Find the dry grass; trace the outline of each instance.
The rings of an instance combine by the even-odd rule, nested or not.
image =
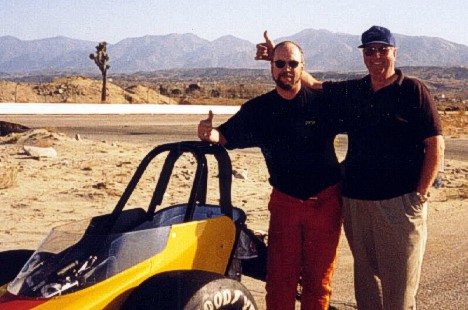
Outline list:
[[[9,165],[0,165],[0,189],[6,189],[12,187],[16,184],[17,175],[19,170],[17,166]]]
[[[442,124],[445,136],[450,136],[456,138],[466,138],[468,133],[466,129],[468,126],[468,115],[465,109],[461,109],[461,110],[449,113],[445,112],[439,114]]]

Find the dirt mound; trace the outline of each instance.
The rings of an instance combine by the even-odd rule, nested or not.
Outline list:
[[[20,83],[5,81],[0,81],[0,102],[35,103],[100,103],[102,82],[80,76],[58,78],[50,83],[35,84],[27,83]],[[125,90],[109,81],[107,83],[107,103],[146,103],[169,104],[177,104],[176,101],[166,96],[161,95],[152,89],[139,85],[129,87]]]
[[[151,89],[147,87],[139,85],[135,85],[127,88],[124,90],[129,94],[125,97],[129,103],[150,103],[171,104],[178,104],[175,100],[166,96],[162,95]]]
[[[48,147],[54,145],[58,143],[64,143],[76,140],[62,133],[57,132],[51,129],[31,129],[11,133],[5,136],[0,136],[0,144],[6,144],[27,145],[43,147]]]
[[[19,124],[2,121],[0,121],[0,136],[5,136],[11,133],[19,132],[23,132],[27,130],[29,130],[29,128],[25,126]]]

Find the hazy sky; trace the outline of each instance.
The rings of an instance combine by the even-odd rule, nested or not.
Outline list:
[[[391,29],[396,34],[434,36],[458,43],[468,45],[468,0],[394,0],[390,1],[364,0],[253,1],[239,0],[93,0],[0,0],[0,36],[11,35],[23,40],[39,39],[60,36],[93,41],[105,40],[113,44],[127,37],[139,37],[147,35],[163,35],[173,33],[193,33],[202,38],[210,41],[229,34],[255,43],[263,41],[262,32],[268,29],[272,38],[292,35],[305,29],[326,29],[331,31],[358,35],[373,25],[381,25]]]

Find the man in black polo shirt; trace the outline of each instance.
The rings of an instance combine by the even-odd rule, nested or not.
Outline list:
[[[277,87],[273,91],[253,99],[244,104],[239,111],[225,123],[217,128],[212,127],[212,114],[199,124],[198,133],[200,139],[224,145],[229,149],[255,147],[259,147],[264,156],[270,176],[269,181],[273,188],[269,204],[270,218],[266,288],[267,292],[266,299],[267,309],[294,309],[297,283],[302,274],[303,293],[301,300],[303,309],[328,309],[331,290],[331,279],[335,266],[336,252],[341,230],[340,185],[341,176],[339,163],[335,154],[333,142],[339,128],[332,115],[325,113],[332,110],[327,108],[321,92],[301,87],[301,77],[304,66],[304,58],[301,48],[292,42],[284,42],[275,47],[271,64],[272,75]]]
[[[374,26],[361,35],[363,56],[369,75],[361,79],[341,82],[319,82],[307,73],[303,74],[302,81],[305,85],[324,90],[326,96],[334,103],[333,110],[341,115],[349,140],[343,187],[344,228],[354,259],[355,292],[358,308],[371,310],[386,309],[398,310],[416,309],[415,297],[418,288],[424,251],[427,238],[427,203],[430,188],[435,178],[443,157],[444,141],[436,107],[428,90],[418,79],[406,77],[400,70],[394,69],[397,52],[394,37],[387,28]],[[266,43],[258,44],[256,59],[269,59],[273,45],[265,32]]]

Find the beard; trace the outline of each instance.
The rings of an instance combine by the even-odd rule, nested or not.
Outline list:
[[[288,75],[289,74],[285,73],[280,75],[276,78],[274,78],[275,84],[280,88],[288,91],[292,89],[298,82],[298,80],[293,80],[290,82],[288,82],[286,83],[281,80],[282,77],[288,77]]]

